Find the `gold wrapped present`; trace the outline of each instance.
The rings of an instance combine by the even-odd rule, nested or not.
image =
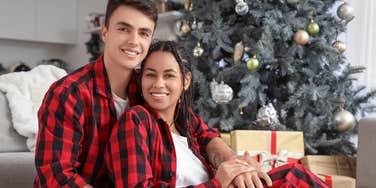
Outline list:
[[[335,175],[339,175],[351,177],[355,178],[356,176],[356,161],[354,158],[342,155],[327,156],[325,155],[308,155],[301,159],[302,166],[303,165],[311,171],[316,174]]]
[[[327,183],[327,184],[333,188],[355,188],[356,186],[356,179],[352,177],[337,175],[331,175],[333,176],[328,175],[318,174],[317,176],[322,180]]]
[[[230,133],[221,133],[220,136],[227,145],[231,147],[231,144]]]
[[[273,168],[289,163],[295,163],[299,161],[304,155],[304,145],[303,134],[302,132],[284,131],[271,131],[249,130],[236,130],[231,132],[231,145],[232,149],[236,151],[240,155],[247,151],[257,160],[259,161],[262,166],[263,170],[267,172]]]

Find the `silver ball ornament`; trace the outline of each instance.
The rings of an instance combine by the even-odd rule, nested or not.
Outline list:
[[[248,4],[243,1],[239,1],[236,5],[235,7],[235,11],[238,15],[242,16],[247,14],[249,10],[249,8]]]
[[[346,3],[344,3],[338,7],[337,12],[337,16],[343,20],[349,20],[353,18],[354,16],[354,11],[352,7],[348,4]]]
[[[355,126],[356,122],[355,118],[353,114],[346,110],[342,109],[334,115],[333,123],[336,131],[342,133],[347,131],[351,129]]]

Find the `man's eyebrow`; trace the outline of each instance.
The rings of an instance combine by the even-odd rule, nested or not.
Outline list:
[[[118,22],[117,21],[116,25],[123,26],[132,27],[132,25],[126,22],[122,21]]]
[[[126,22],[122,21],[118,22],[117,21],[116,25],[121,26],[123,26],[132,28],[134,27],[130,24]],[[150,33],[150,34],[154,32],[149,28],[140,28],[139,30],[143,31],[144,32]]]

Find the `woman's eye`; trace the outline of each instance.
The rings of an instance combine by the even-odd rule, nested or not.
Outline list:
[[[146,74],[143,76],[148,77],[155,77],[155,75],[153,74]]]

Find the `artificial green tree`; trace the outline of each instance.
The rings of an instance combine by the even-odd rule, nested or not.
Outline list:
[[[364,68],[350,66],[351,62],[347,61],[344,53],[345,45],[337,36],[346,31],[346,27],[354,17],[350,5],[332,0],[195,0],[186,0],[179,28],[179,42],[186,47],[188,52],[193,55],[192,61],[194,66],[195,105],[194,109],[210,127],[216,127],[225,132],[237,129],[268,130],[295,130],[304,132],[306,154],[356,154],[356,149],[353,143],[348,139],[357,132],[356,122],[350,118],[363,116],[368,112],[374,111],[376,107],[368,103],[370,99],[376,95],[375,91],[366,92],[366,87],[354,85],[354,74],[363,72]],[[332,10],[337,8],[337,15]]]

